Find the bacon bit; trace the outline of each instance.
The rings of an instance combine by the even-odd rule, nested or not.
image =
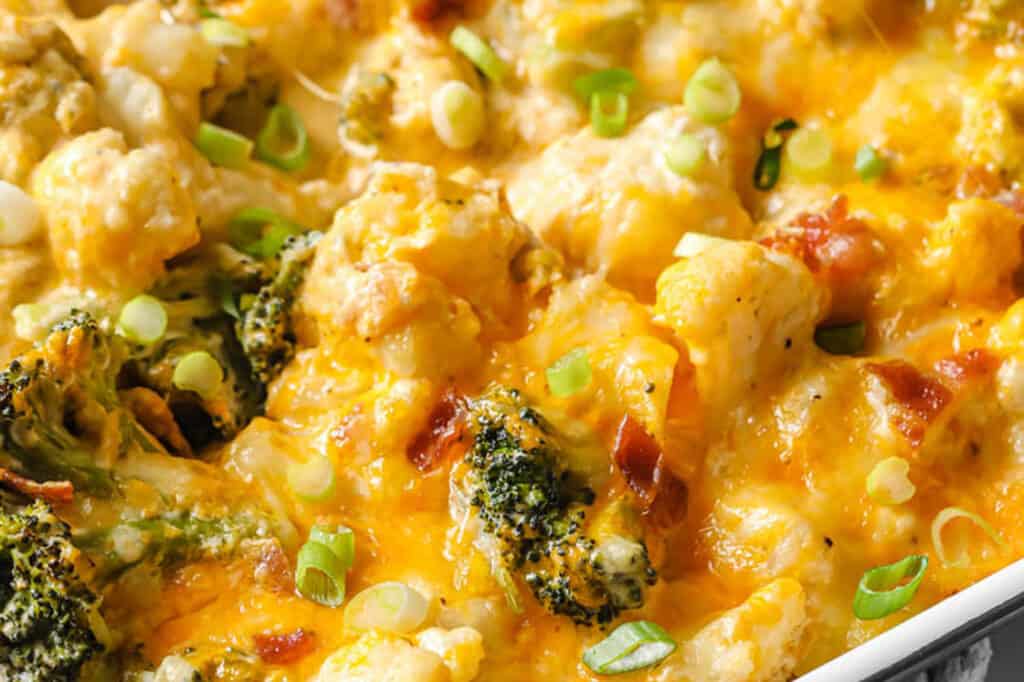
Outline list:
[[[894,420],[896,428],[917,448],[923,440],[927,427],[953,399],[953,392],[937,379],[925,375],[908,363],[897,360],[884,363],[870,363],[865,367],[883,381],[901,408],[901,415]]]
[[[640,501],[644,513],[658,528],[667,529],[677,525],[685,518],[688,494],[685,483],[679,480],[668,468],[658,443],[637,421],[627,414],[623,418],[618,428],[614,449],[614,460],[630,488]]]
[[[998,357],[984,349],[973,349],[938,361],[935,366],[936,372],[958,384],[962,384],[972,380],[984,379],[995,373],[1001,363]]]
[[[273,665],[284,665],[297,662],[311,653],[316,649],[316,638],[314,634],[300,628],[292,632],[284,634],[258,633],[253,637],[257,653],[264,662]]]
[[[194,457],[193,450],[181,430],[173,413],[167,403],[159,394],[145,387],[137,387],[121,391],[119,395],[126,407],[136,418],[143,427],[163,443],[173,454],[183,457]]]
[[[411,17],[417,22],[424,24],[430,23],[439,19],[448,12],[461,9],[464,0],[419,0],[411,7]]]
[[[429,416],[425,427],[412,440],[407,448],[407,456],[410,462],[422,472],[431,471],[447,458],[455,445],[461,442],[465,433],[465,422],[462,401],[453,390],[449,390],[435,407]]]
[[[270,591],[278,593],[289,593],[295,588],[289,560],[277,539],[258,543],[258,554],[253,558],[255,565],[253,573],[256,584]]]
[[[73,502],[74,487],[70,481],[49,481],[40,483],[24,477],[6,468],[0,467],[0,483],[33,498],[40,499],[56,504],[67,504]]]
[[[823,214],[802,213],[795,219],[793,225],[802,229],[799,234],[778,233],[763,239],[760,243],[768,248],[789,253],[800,259],[832,290],[834,305],[842,313],[852,311],[862,294],[858,289],[866,273],[873,268],[878,259],[874,239],[870,230],[864,222],[848,215],[848,201],[845,195],[838,195]]]

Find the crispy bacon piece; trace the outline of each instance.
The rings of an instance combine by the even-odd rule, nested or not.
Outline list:
[[[0,467],[0,483],[32,498],[41,499],[54,504],[66,504],[72,502],[74,491],[73,484],[69,481],[51,481],[40,483],[24,477],[6,468]]]
[[[614,449],[614,460],[630,488],[639,500],[644,514],[657,528],[668,529],[680,523],[686,516],[688,493],[685,483],[679,480],[666,465],[660,446],[650,434],[628,414],[623,417],[618,429]]]
[[[184,457],[194,457],[193,450],[182,432],[174,415],[164,399],[159,394],[145,387],[138,387],[121,391],[119,395],[127,408],[146,429],[160,440],[174,454]]]
[[[958,384],[962,384],[974,380],[987,378],[994,374],[1001,362],[998,357],[984,349],[973,349],[938,361],[935,366],[936,372],[942,376]]]
[[[462,401],[453,390],[449,390],[434,408],[428,418],[426,426],[416,435],[408,445],[406,454],[410,462],[422,472],[427,472],[434,469],[449,456],[455,446],[463,440],[466,431],[465,412]]]
[[[289,633],[280,634],[270,633],[257,633],[254,637],[256,652],[264,662],[273,665],[283,665],[297,662],[311,653],[316,649],[316,638],[314,634],[300,628]]]
[[[865,294],[863,287],[864,277],[879,261],[874,239],[867,225],[862,221],[849,215],[847,197],[839,194],[825,212],[820,214],[802,213],[794,220],[793,227],[800,228],[799,233],[781,232],[763,239],[761,244],[770,248],[788,253],[802,260],[833,293],[833,317],[858,319],[858,307]]]
[[[881,363],[869,363],[866,367],[868,371],[878,376],[886,386],[899,406],[901,413],[894,421],[896,427],[916,448],[923,440],[927,427],[953,399],[953,392],[937,379],[924,374],[910,364],[900,360]]]

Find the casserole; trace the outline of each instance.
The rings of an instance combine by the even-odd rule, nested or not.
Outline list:
[[[1024,551],[1024,101],[1024,4],[1001,0],[141,0],[0,0],[0,555],[0,680],[420,682],[566,681],[753,682],[908,674],[1017,608],[1016,598],[998,600]]]

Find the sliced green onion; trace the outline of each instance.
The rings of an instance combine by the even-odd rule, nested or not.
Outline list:
[[[625,131],[627,126],[629,109],[629,99],[625,93],[612,91],[603,91],[592,94],[590,102],[590,114],[592,128],[597,135],[603,137],[616,137],[622,135]]]
[[[331,527],[319,525],[314,525],[310,532],[309,539],[328,547],[339,559],[346,570],[353,566],[355,558],[355,536],[352,530],[344,526]]]
[[[910,603],[919,588],[928,564],[928,558],[924,555],[910,555],[895,563],[874,568],[865,572],[859,583],[853,603],[853,612],[860,620],[870,620],[882,618],[895,612]],[[908,583],[899,584],[909,578]]]
[[[26,244],[38,237],[41,232],[42,224],[42,213],[32,197],[18,186],[4,181],[0,181],[0,246],[18,246]]]
[[[180,390],[196,392],[201,398],[207,399],[215,395],[222,385],[223,379],[223,369],[216,359],[206,351],[196,351],[186,355],[179,360],[172,375],[172,384]]]
[[[198,13],[200,17],[205,19],[212,18],[221,18],[221,15],[207,6],[204,0],[200,0],[198,9]]]
[[[295,578],[296,587],[302,596],[322,605],[334,608],[341,605],[344,601],[346,593],[345,575],[347,570],[342,561],[329,547],[316,541],[310,540],[303,545],[298,554]]]
[[[296,495],[305,502],[320,503],[330,500],[334,495],[336,487],[336,479],[334,467],[328,458],[320,455],[314,455],[308,462],[294,462],[289,465],[287,475],[289,486]]]
[[[900,457],[888,457],[875,465],[867,478],[866,485],[868,495],[875,501],[881,504],[890,505],[901,504],[911,499],[916,491],[916,487],[910,480],[908,475],[910,466],[908,461]]]
[[[797,170],[804,173],[820,172],[828,167],[832,160],[833,152],[831,140],[826,132],[820,129],[804,128],[793,133],[785,147],[786,156]]]
[[[208,122],[202,122],[199,127],[195,141],[196,146],[202,154],[214,164],[229,168],[240,168],[249,160],[254,146],[251,140],[235,132]]]
[[[302,233],[303,227],[286,219],[269,209],[257,207],[251,207],[239,211],[232,219],[229,225],[229,239],[233,246],[245,253],[256,258],[266,258],[274,256],[280,251],[288,237]]]
[[[782,148],[785,142],[784,133],[790,132],[798,128],[798,124],[793,118],[786,118],[773,123],[762,138],[762,151],[755,166],[754,175],[754,185],[756,189],[763,191],[771,190],[778,182],[781,172]]]
[[[963,518],[969,520],[982,529],[997,546],[1003,546],[1003,540],[997,531],[983,518],[979,515],[959,507],[947,507],[940,511],[936,516],[931,525],[931,535],[936,554],[942,564],[948,566],[964,566],[969,562],[965,551],[956,561],[950,561],[947,556],[944,544],[941,537],[944,526],[956,518]]]
[[[783,133],[796,130],[799,126],[796,120],[791,117],[775,121],[764,136],[762,143],[764,148],[770,149],[782,146],[785,140]]]
[[[427,615],[429,605],[425,597],[416,590],[401,582],[384,582],[370,587],[356,595],[346,607],[344,618],[346,626],[358,630],[380,629],[391,632],[402,634],[414,631],[422,624]]]
[[[887,169],[887,163],[885,158],[871,145],[863,145],[856,154],[854,167],[858,175],[863,182],[871,182],[880,178],[884,175]]]
[[[433,95],[431,101],[431,118],[435,132],[444,145],[454,150],[464,150],[475,146],[483,135],[486,121],[483,99],[479,93],[462,81],[453,80],[445,83]]]
[[[168,322],[168,315],[162,303],[157,299],[148,295],[140,295],[128,302],[121,310],[117,327],[118,332],[133,342],[144,345],[154,343],[164,336]]]
[[[593,671],[599,674],[618,674],[637,670],[655,665],[667,657],[677,648],[677,644],[665,630],[656,624],[648,621],[638,621],[621,624],[608,637],[585,651],[583,655],[583,662]]]
[[[738,83],[732,72],[716,57],[701,63],[687,84],[684,95],[684,103],[688,112],[697,119],[708,124],[718,124],[727,121],[737,113],[741,104],[742,94]]]
[[[707,158],[706,145],[700,138],[692,134],[682,134],[668,141],[664,152],[664,156],[667,166],[675,173],[680,176],[687,177],[694,175],[702,168]]]
[[[823,350],[834,355],[853,355],[863,350],[866,338],[866,324],[862,321],[851,324],[816,328],[814,337],[815,343]]]
[[[546,369],[547,382],[552,395],[559,397],[569,397],[585,388],[591,382],[592,372],[586,348],[577,348],[564,355]]]
[[[199,27],[200,31],[206,41],[215,46],[222,47],[246,47],[249,43],[249,34],[247,30],[228,20],[218,17],[211,17],[200,20]]]
[[[293,171],[300,170],[306,166],[310,157],[310,145],[306,128],[299,114],[293,108],[280,104],[272,108],[265,124],[257,138],[256,147],[257,154],[260,159],[285,171]]]
[[[634,92],[638,84],[636,77],[630,70],[623,68],[610,68],[590,73],[573,80],[573,89],[585,100],[590,100],[593,94],[600,92],[615,92],[629,94]]]
[[[500,82],[508,71],[508,66],[496,53],[490,45],[471,30],[463,26],[457,26],[452,32],[450,39],[452,46],[464,55],[491,81]]]

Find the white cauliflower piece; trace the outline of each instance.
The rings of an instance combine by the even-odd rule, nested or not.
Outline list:
[[[363,635],[356,641],[337,650],[325,660],[314,682],[454,682],[442,657],[433,652],[413,645],[403,639],[372,630]]]
[[[752,225],[732,185],[732,156],[726,135],[716,127],[705,126],[689,119],[681,107],[653,111],[622,138],[608,139],[596,136],[589,127],[550,146],[538,159],[522,166],[509,185],[509,201],[514,215],[534,229],[543,240],[561,251],[569,263],[594,271],[605,271],[611,282],[649,300],[658,274],[672,262],[672,250],[686,231],[740,238],[750,236]],[[681,177],[668,168],[664,159],[665,140],[683,132],[696,135],[706,144],[707,160],[695,177]]]
[[[463,626],[448,630],[438,627],[433,627],[420,632],[416,637],[417,646],[441,656],[451,675],[451,682],[471,682],[478,673],[484,656],[483,637],[478,631],[470,627]]]
[[[111,287],[142,291],[152,285],[164,272],[164,262],[198,243],[200,236],[190,195],[180,186],[174,167],[157,148],[128,149],[122,134],[109,129],[103,129],[77,138],[58,149],[43,162],[33,175],[33,194],[43,211],[48,226],[54,258],[65,276],[77,283],[98,282]]]
[[[32,167],[58,142],[91,129],[96,123],[95,94],[85,62],[65,34],[51,21],[26,19],[0,12],[0,150],[0,179],[19,185],[25,181]]]
[[[828,295],[815,281],[811,273],[802,262],[751,242],[738,242],[692,235],[687,237],[686,256],[663,272],[658,281],[656,312],[686,346],[697,372],[698,390],[714,414],[724,412],[744,394],[778,376],[806,355],[804,350],[812,340],[815,327],[826,311]]]
[[[115,5],[80,26],[79,35],[91,62],[100,66],[101,73],[117,67],[128,67],[149,77],[162,86],[171,103],[189,125],[197,125],[200,117],[200,92],[214,84],[219,50],[202,36],[194,25],[163,22],[161,14],[163,9],[159,0],[143,0],[127,5]]]
[[[469,302],[487,326],[499,325],[513,313],[517,300],[516,276],[513,272],[513,261],[530,241],[529,231],[513,219],[496,191],[486,187],[477,188],[439,178],[433,169],[415,164],[381,164],[364,194],[338,212],[333,227],[318,249],[325,255],[321,263],[368,263],[399,261],[411,264],[421,273],[437,278],[454,294]]]
[[[931,270],[937,281],[946,283],[951,296],[960,299],[983,299],[1010,285],[1014,272],[1021,263],[1021,221],[1014,211],[994,201],[971,199],[950,204],[945,220],[932,225],[927,240],[925,266]]]
[[[322,335],[338,337],[354,334],[370,346],[386,368],[400,375],[444,379],[475,363],[481,351],[478,339],[482,324],[465,300],[452,296],[438,279],[420,273],[409,263],[389,262],[349,265],[332,259],[330,250],[320,249],[317,254],[300,303],[316,320]]]
[[[695,636],[681,646],[679,652],[651,676],[652,682],[777,682],[790,678],[799,659],[803,633],[807,623],[804,592],[799,583],[791,578],[782,578],[771,583],[753,593],[743,604],[726,612],[701,629]]]

